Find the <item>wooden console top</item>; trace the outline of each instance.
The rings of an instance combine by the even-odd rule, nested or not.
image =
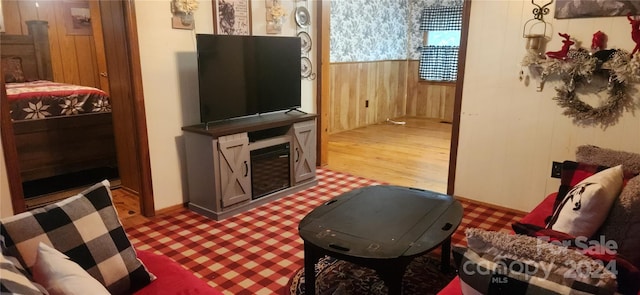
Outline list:
[[[294,111],[288,113],[283,112],[266,114],[227,120],[210,123],[205,127],[205,123],[182,127],[182,130],[207,135],[216,138],[222,136],[245,132],[249,132],[290,125],[297,122],[312,120],[318,116],[315,114],[305,114]]]

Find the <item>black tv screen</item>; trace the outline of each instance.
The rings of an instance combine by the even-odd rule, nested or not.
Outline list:
[[[197,50],[200,108],[201,122],[210,122],[257,114],[298,108],[301,104],[300,51],[301,45],[299,37],[243,36],[196,34]]]

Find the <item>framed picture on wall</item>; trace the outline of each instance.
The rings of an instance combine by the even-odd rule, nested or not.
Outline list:
[[[214,0],[213,10],[214,20],[214,30],[216,34],[227,35],[251,35],[251,15],[250,0]]]
[[[68,0],[63,2],[64,12],[64,22],[67,35],[92,35],[91,18],[90,10],[88,1],[70,1]]]
[[[578,18],[597,17],[626,16],[627,14],[636,15],[640,15],[640,1],[636,0],[609,0],[605,1],[583,0],[556,0],[555,18],[559,19]]]

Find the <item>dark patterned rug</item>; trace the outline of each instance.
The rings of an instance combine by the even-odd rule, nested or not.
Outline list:
[[[352,263],[325,256],[316,265],[316,293],[324,295],[348,295],[365,294],[370,295],[387,294],[387,288],[374,270],[356,265]],[[453,269],[448,273],[441,273],[440,268],[440,260],[433,253],[415,258],[408,267],[403,278],[403,295],[416,294],[425,295],[436,294],[448,284],[456,275]],[[286,289],[292,295],[300,295],[305,294],[304,281],[304,268],[300,268],[289,281]]]

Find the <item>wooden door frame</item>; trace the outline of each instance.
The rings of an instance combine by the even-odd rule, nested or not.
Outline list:
[[[318,81],[316,107],[319,117],[317,140],[317,166],[323,166],[328,164],[328,129],[330,93],[330,46],[329,42],[330,38],[330,4],[331,0],[319,0],[316,7],[317,11],[318,43],[318,55],[317,62],[320,66],[318,68]],[[459,143],[460,119],[466,56],[471,6],[471,0],[464,0],[462,28],[461,29],[461,40],[458,61],[458,67],[454,105],[450,150],[449,164],[447,186],[447,194],[454,196],[458,145]]]
[[[136,129],[138,143],[136,152],[140,166],[140,175],[141,185],[139,194],[141,214],[147,217],[155,216],[148,140],[141,70],[134,0],[125,0],[123,4],[123,11],[127,36],[124,36],[128,43],[128,53],[130,61],[132,93],[134,94],[133,108],[134,118],[133,118]],[[11,122],[5,86],[2,78],[2,86],[0,98],[0,137],[2,143],[6,169],[13,210],[14,214],[20,213],[26,210],[18,160],[18,154]]]

